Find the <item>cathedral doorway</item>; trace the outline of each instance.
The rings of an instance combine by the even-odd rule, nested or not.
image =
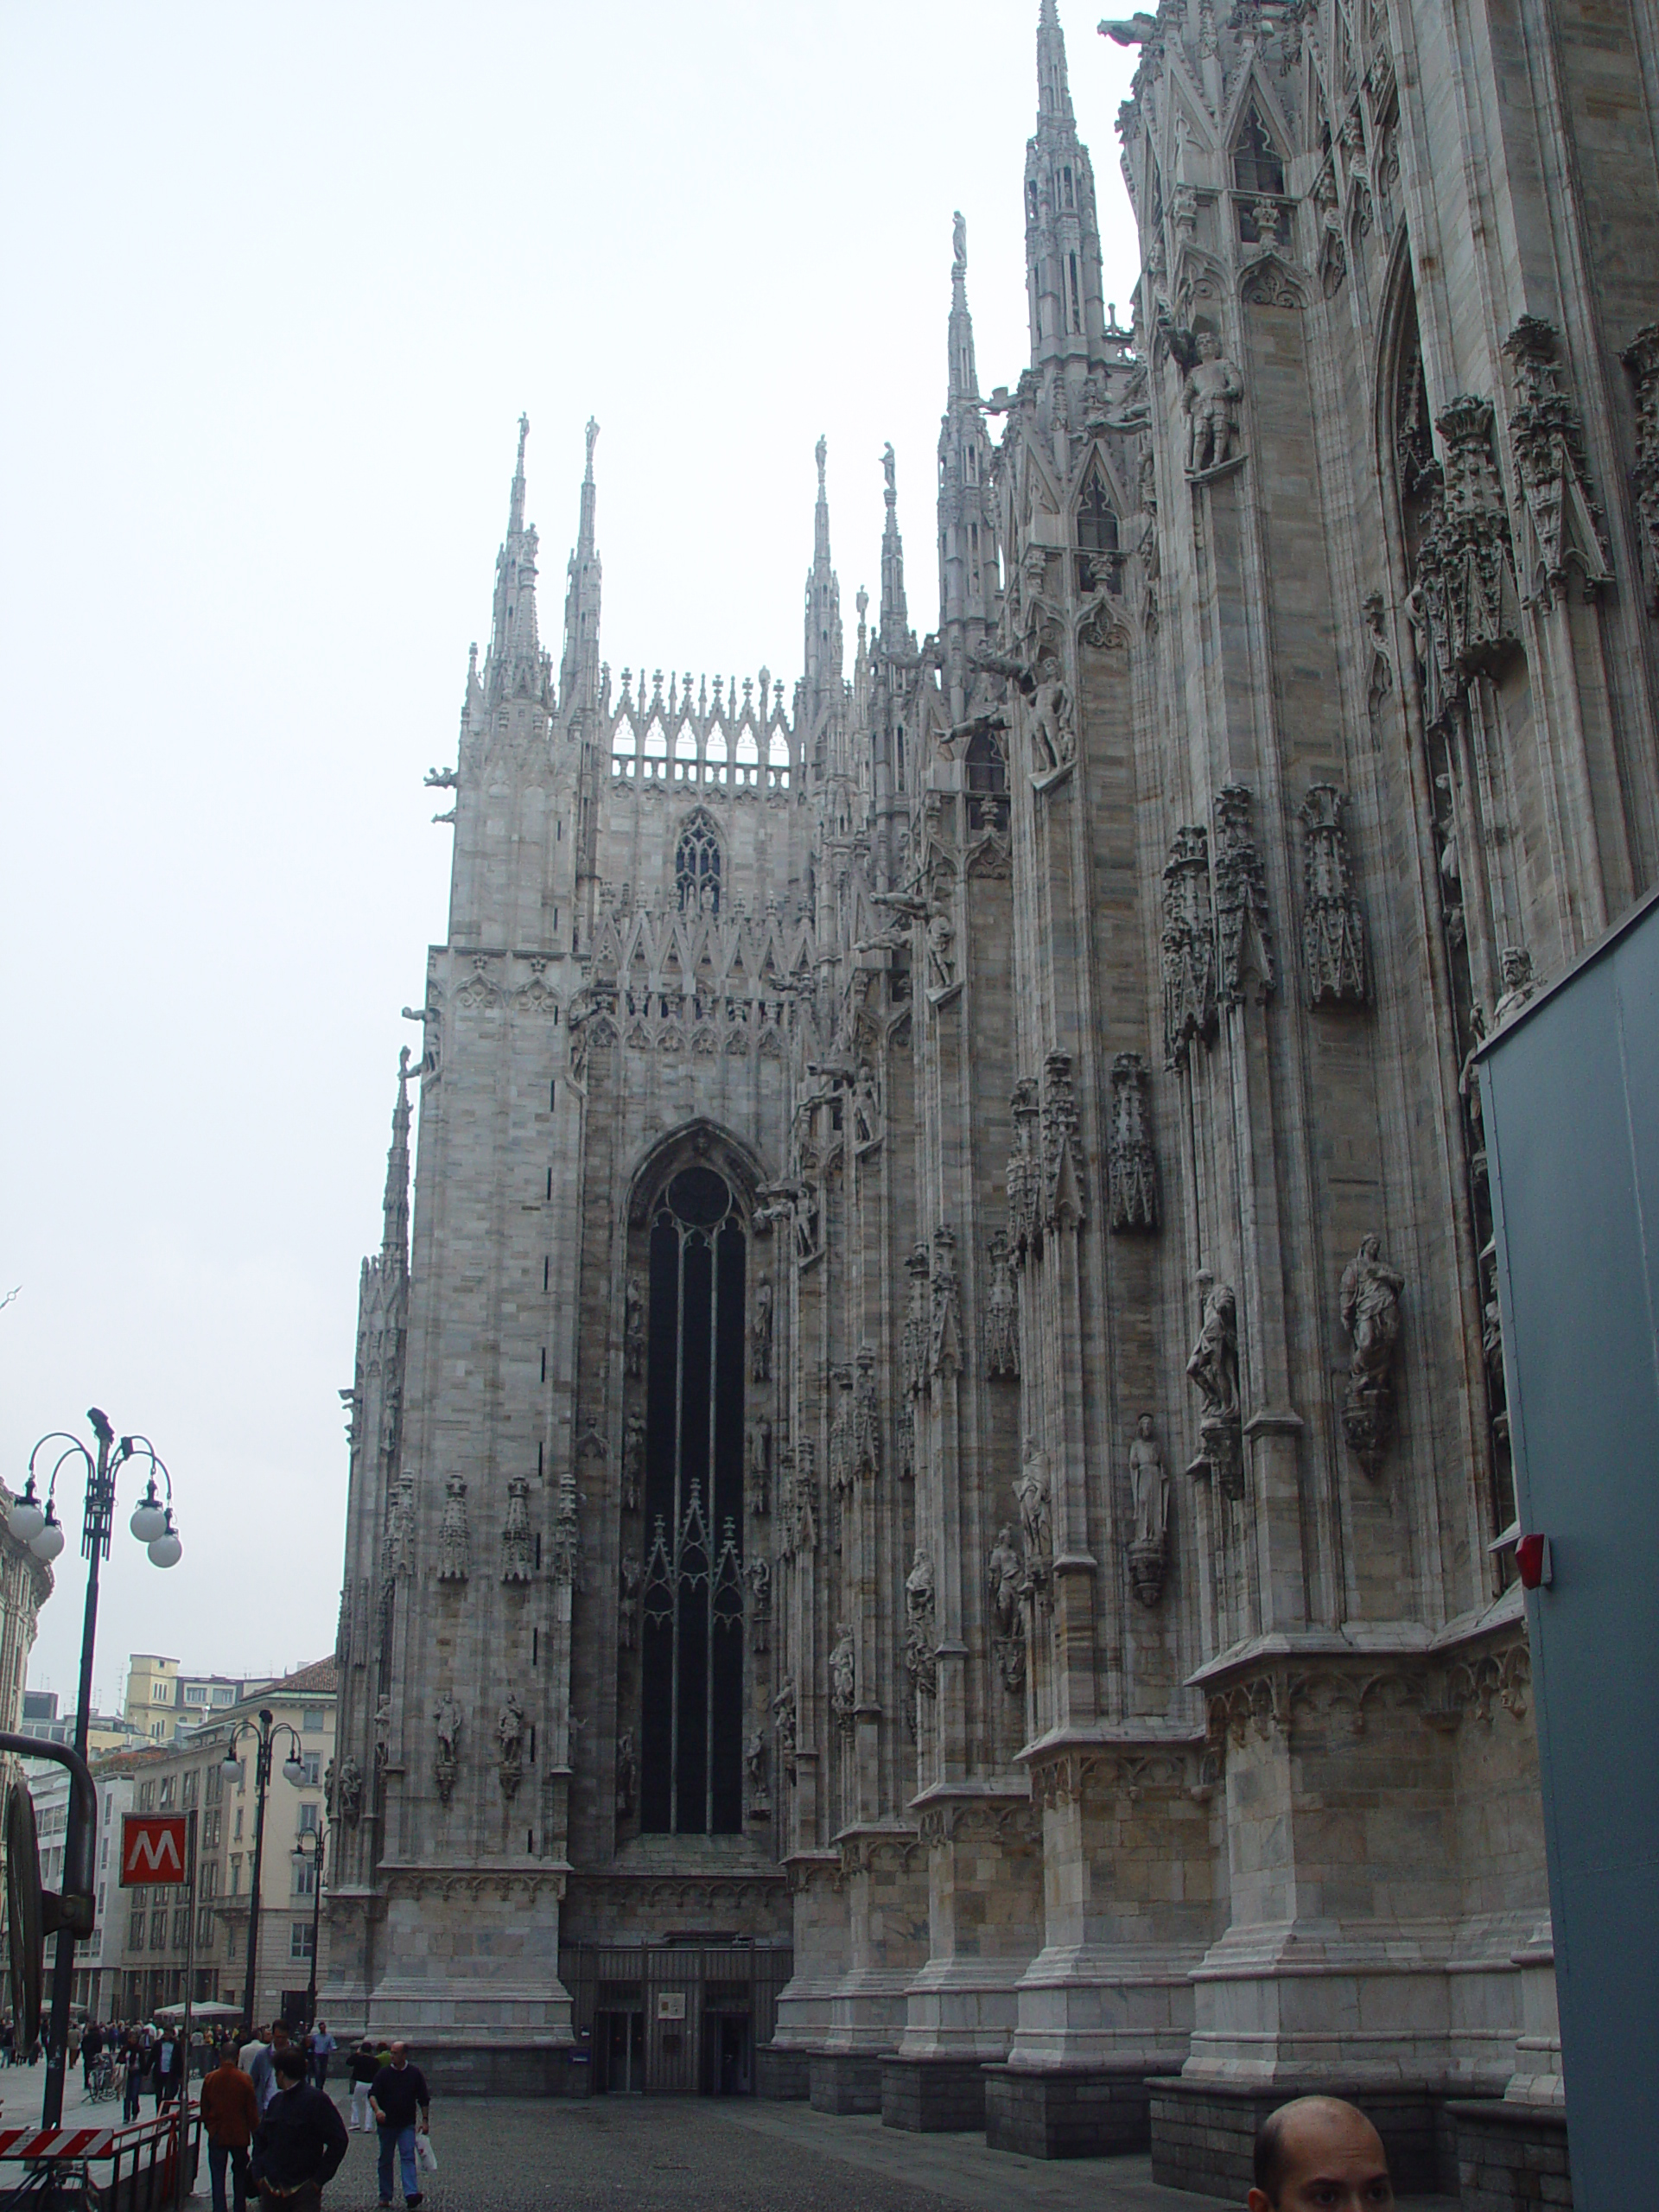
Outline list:
[[[743,1823],[743,1459],[747,1236],[734,1187],[716,1168],[700,1160],[671,1173],[651,1211],[646,1319],[645,1474],[642,1503],[647,1548],[639,1596],[639,1828],[646,1834],[740,1834]]]

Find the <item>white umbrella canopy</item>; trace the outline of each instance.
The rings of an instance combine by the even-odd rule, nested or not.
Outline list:
[[[242,2007],[215,2000],[194,2000],[188,2008],[193,2020],[238,2018],[242,2017]],[[186,2009],[183,2002],[157,2008],[154,2018],[158,2020],[182,2020]]]

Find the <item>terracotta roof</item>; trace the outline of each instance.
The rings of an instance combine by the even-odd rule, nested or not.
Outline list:
[[[338,1689],[338,1670],[334,1658],[331,1656],[301,1668],[270,1685],[268,1694],[279,1695],[308,1693],[334,1694]]]

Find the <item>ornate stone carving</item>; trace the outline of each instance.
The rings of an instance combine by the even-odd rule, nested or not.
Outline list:
[[[1433,662],[1425,690],[1432,721],[1439,720],[1478,673],[1494,674],[1519,639],[1508,520],[1491,442],[1492,406],[1489,401],[1466,395],[1454,399],[1436,423],[1445,445],[1440,477],[1429,474],[1431,523],[1420,547],[1417,576],[1411,600],[1414,620],[1423,632],[1425,655]]]
[[[625,1425],[620,1502],[621,1510],[627,1513],[639,1511],[645,1470],[646,1425],[643,1414],[635,1409],[628,1414]]]
[[[645,1343],[645,1308],[644,1290],[638,1276],[631,1274],[626,1279],[624,1298],[624,1338],[626,1371],[629,1379],[639,1380],[644,1374]]]
[[[942,1224],[934,1232],[932,1261],[927,1280],[931,1295],[931,1317],[928,1336],[926,1365],[928,1375],[943,1376],[961,1374],[963,1365],[960,1298],[955,1258],[956,1232],[947,1224]]]
[[[1493,1010],[1492,1028],[1494,1033],[1532,997],[1535,988],[1530,952],[1521,945],[1506,945],[1500,951],[1500,970],[1503,989]]]
[[[836,1638],[830,1656],[829,1668],[831,1707],[838,1726],[844,1733],[851,1732],[855,1711],[855,1658],[851,1630],[843,1623],[837,1625]]]
[[[925,934],[930,990],[938,995],[953,989],[957,979],[954,947],[955,931],[948,916],[942,908],[936,908],[929,915]]]
[[[633,1651],[638,1645],[639,1601],[643,1571],[639,1558],[631,1549],[623,1553],[619,1564],[619,1595],[617,1638],[619,1649]]]
[[[1637,464],[1631,474],[1642,555],[1646,572],[1649,611],[1659,615],[1659,321],[1641,327],[1619,357],[1634,382],[1636,402]]]
[[[637,1761],[633,1730],[626,1729],[620,1732],[617,1739],[615,1763],[615,1804],[618,1816],[624,1819],[632,1813],[637,1785]]]
[[[1548,612],[1565,587],[1568,565],[1578,567],[1586,599],[1611,577],[1599,509],[1590,494],[1582,429],[1577,411],[1559,389],[1555,328],[1542,318],[1523,316],[1502,348],[1511,364],[1516,403],[1510,416],[1510,442],[1522,494],[1517,571],[1532,601]]]
[[[353,1627],[350,1586],[348,1582],[342,1585],[338,1611],[335,1660],[337,1669],[342,1670],[351,1663]]]
[[[1026,1677],[1026,1629],[1021,1601],[1025,1581],[1023,1562],[1014,1541],[1012,1523],[1001,1525],[987,1559],[987,1584],[993,1631],[993,1656],[1001,1681],[1010,1693],[1022,1691]]]
[[[987,1292],[984,1327],[986,1373],[993,1376],[1019,1376],[1020,1371],[1019,1313],[1018,1291],[1009,1255],[1007,1236],[999,1230],[989,1239],[989,1274]]]
[[[1197,481],[1217,474],[1243,457],[1238,448],[1238,414],[1244,387],[1241,371],[1224,352],[1218,335],[1204,331],[1198,334],[1184,381],[1182,405],[1188,422],[1187,475]]]
[[[336,1779],[336,1796],[340,1814],[348,1827],[355,1828],[361,1816],[365,1788],[363,1770],[359,1763],[353,1755],[347,1754],[340,1763]]]
[[[771,1814],[771,1801],[767,1777],[768,1762],[767,1745],[764,1730],[757,1727],[747,1738],[744,1755],[747,1789],[747,1815],[752,1821],[769,1820]]]
[[[446,1501],[440,1529],[437,1579],[441,1581],[461,1582],[467,1580],[469,1573],[469,1542],[466,1507],[467,1484],[461,1477],[451,1474],[446,1480]]]
[[[1344,796],[1335,785],[1323,783],[1312,785],[1299,810],[1305,831],[1302,942],[1309,1006],[1367,1003],[1369,997],[1364,915],[1353,888],[1351,859],[1342,819]]]
[[[1179,1066],[1194,1039],[1209,1039],[1214,1033],[1217,1016],[1215,924],[1211,893],[1207,831],[1200,825],[1184,825],[1176,831],[1163,872],[1161,947],[1166,1066]]]
[[[852,1097],[852,1119],[855,1148],[861,1153],[869,1150],[880,1141],[882,1133],[882,1122],[874,1071],[868,1063],[860,1063],[855,1075]]]
[[[522,1701],[515,1691],[509,1688],[500,1708],[497,1720],[498,1770],[503,1796],[510,1801],[515,1796],[522,1774],[525,1715]]]
[[[836,1544],[839,1548],[839,1526],[842,1502],[854,1485],[852,1447],[853,1409],[852,1405],[853,1369],[845,1363],[831,1366],[829,1377],[834,1400],[829,1440],[829,1476],[830,1493],[836,1510]]]
[[[753,1297],[749,1329],[750,1377],[753,1383],[766,1383],[772,1379],[773,1294],[769,1276],[764,1274],[758,1279]]]
[[[1185,1370],[1204,1401],[1200,1423],[1201,1451],[1188,1471],[1214,1474],[1225,1497],[1243,1498],[1243,1484],[1236,1294],[1232,1287],[1202,1273],[1198,1278],[1203,1303],[1199,1332]]]
[[[365,1667],[370,1655],[373,1622],[372,1581],[365,1576],[359,1580],[356,1601],[353,1616],[352,1665],[359,1669]]]
[[[772,1708],[779,1769],[791,1779],[795,1777],[798,1728],[797,1693],[793,1675],[785,1677],[774,1697]]]
[[[529,1480],[522,1476],[509,1479],[507,1513],[501,1540],[502,1558],[500,1577],[504,1583],[530,1581],[535,1573],[535,1548],[529,1513]]]
[[[850,1466],[854,1480],[875,1478],[880,1473],[880,1415],[874,1373],[875,1354],[871,1345],[864,1344],[857,1354],[857,1370],[853,1402],[850,1447]]]
[[[463,1722],[463,1711],[450,1688],[442,1693],[434,1715],[437,1745],[434,1760],[434,1776],[440,1799],[446,1807],[449,1803],[458,1769],[458,1746]]]
[[[1147,1114],[1148,1070],[1142,1056],[1133,1052],[1117,1054],[1113,1064],[1112,1120],[1109,1154],[1109,1226],[1116,1233],[1156,1230],[1158,1224],[1156,1165]]]
[[[911,1690],[909,1720],[912,1738],[919,1733],[921,1701],[932,1700],[937,1694],[938,1679],[935,1580],[931,1555],[925,1548],[918,1547],[905,1586],[906,1628],[904,1660]]]
[[[1341,1417],[1345,1438],[1369,1475],[1376,1476],[1392,1428],[1394,1401],[1390,1378],[1401,1325],[1400,1300],[1404,1278],[1382,1262],[1378,1236],[1368,1233],[1342,1274],[1339,1296],[1341,1320],[1352,1344],[1349,1387]]]
[[[1274,969],[1264,867],[1261,852],[1251,834],[1251,797],[1244,785],[1225,785],[1217,793],[1214,873],[1219,995],[1224,1005],[1243,1005],[1252,983],[1259,1001],[1274,988]]]
[[[552,1574],[556,1581],[574,1585],[581,1579],[582,1548],[580,1519],[581,1497],[577,1490],[574,1471],[568,1471],[561,1478],[552,1535],[551,1554]],[[594,1441],[601,1453],[603,1450],[603,1443],[594,1432]]]
[[[1161,1599],[1166,1572],[1168,1545],[1168,1481],[1162,1451],[1155,1438],[1154,1424],[1151,1414],[1141,1414],[1129,1451],[1129,1473],[1135,1518],[1128,1550],[1131,1583],[1136,1599],[1147,1607],[1155,1606]]]
[[[1084,1185],[1079,1154],[1079,1116],[1071,1077],[1071,1061],[1068,1053],[1050,1052],[1044,1063],[1041,1108],[1044,1185],[1043,1217],[1046,1231],[1065,1224],[1074,1226],[1082,1219]]]
[[[1039,1152],[1038,1127],[1039,1110],[1037,1084],[1028,1077],[1015,1084],[1012,1098],[1013,1141],[1005,1173],[1005,1186],[1009,1214],[1009,1243],[1011,1255],[1016,1266],[1023,1263],[1039,1239],[1041,1216],[1041,1166]]]

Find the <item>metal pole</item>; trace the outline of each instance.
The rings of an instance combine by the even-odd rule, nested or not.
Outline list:
[[[191,2021],[195,1949],[198,1813],[194,1808],[188,1815],[188,1922],[181,2067],[175,2109],[175,2212],[181,2212],[185,2192],[184,2185],[187,2150]]]
[[[308,2027],[315,2031],[317,2003],[317,1967],[321,1899],[324,1866],[324,1849],[322,1830],[313,1831],[316,1839],[313,1923],[310,1970],[308,1992]]]
[[[74,1750],[84,1762],[88,1741],[105,1496],[112,1433],[102,1414],[90,1414],[99,1446],[96,1467],[89,1477],[86,1510],[89,1557],[80,1655]],[[76,1938],[72,1928],[60,1929],[54,1963],[48,2052],[42,2102],[42,2129],[55,2128],[61,2120]],[[66,1866],[75,1863],[82,1822],[77,1795],[71,1791],[66,1827]],[[29,2023],[31,2037],[39,2024]]]
[[[247,2036],[253,2034],[264,1827],[267,1785],[269,1778],[273,1717],[269,1708],[259,1712],[256,1761],[256,1829],[252,1868],[246,1968],[247,1975],[245,2011]]]

